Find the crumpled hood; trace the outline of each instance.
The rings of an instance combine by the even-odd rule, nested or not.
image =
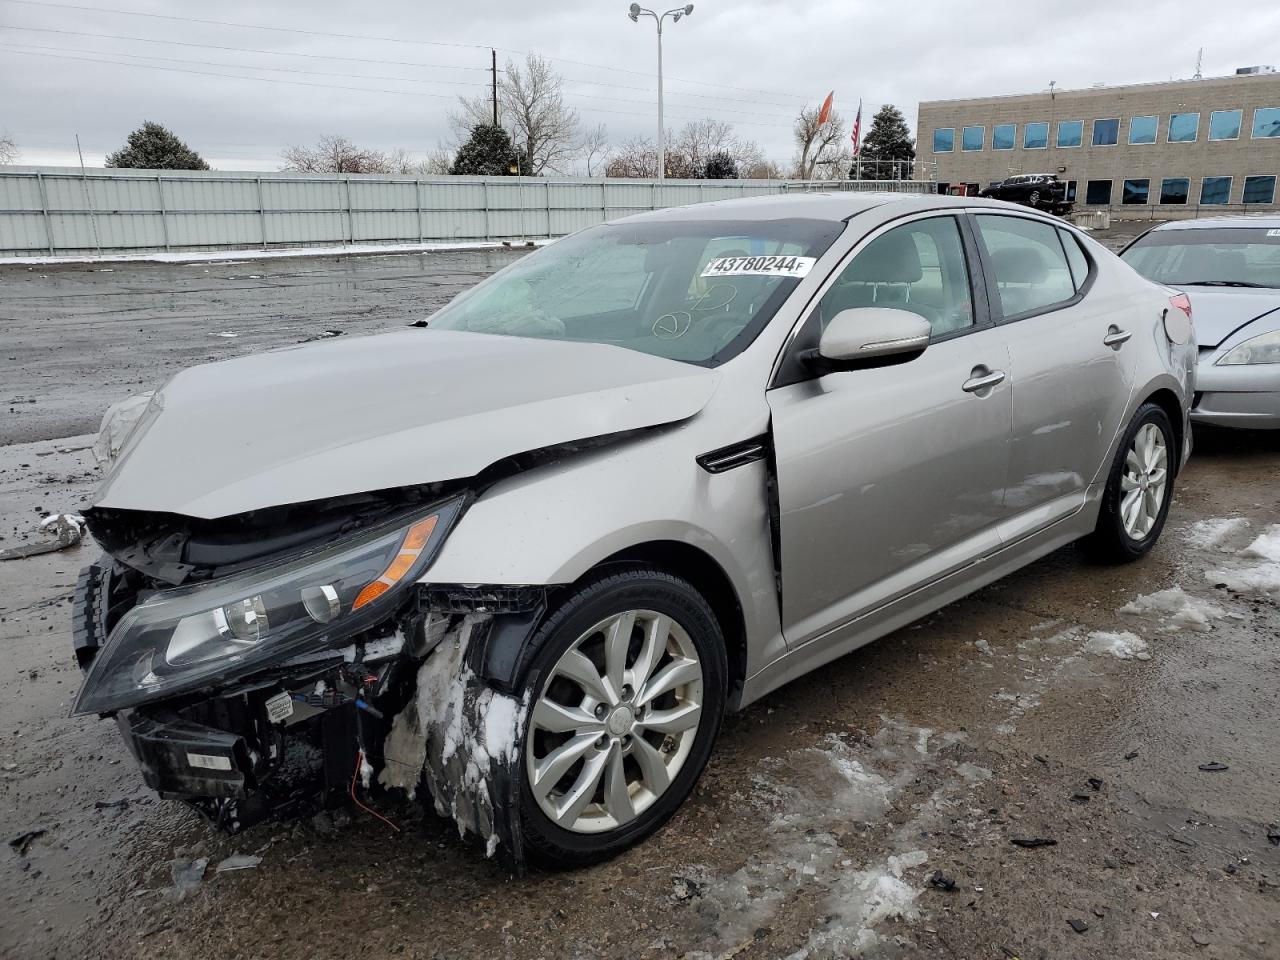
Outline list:
[[[1243,288],[1219,288],[1189,286],[1177,288],[1188,294],[1192,307],[1192,316],[1198,344],[1202,347],[1216,347],[1240,327],[1280,308],[1280,291]]]
[[[267,507],[390,488],[467,478],[505,457],[539,448],[688,419],[704,407],[720,379],[716,371],[615,346],[420,329],[319,343],[193,367],[178,374],[159,392],[94,499],[97,507],[166,512],[211,519]]]

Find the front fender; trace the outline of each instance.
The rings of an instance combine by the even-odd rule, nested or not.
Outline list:
[[[574,582],[611,555],[649,543],[672,540],[695,547],[719,564],[732,584],[743,613],[749,645],[748,661],[782,652],[776,582],[768,516],[766,461],[757,461],[720,474],[709,474],[695,463],[699,443],[682,428],[636,438],[613,447],[581,453],[569,459],[517,475],[484,492],[460,520],[421,582],[446,584],[557,585]]]

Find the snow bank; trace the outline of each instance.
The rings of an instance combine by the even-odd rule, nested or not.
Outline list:
[[[1203,632],[1211,630],[1210,621],[1220,619],[1227,614],[1222,607],[1212,602],[1195,598],[1185,593],[1181,586],[1176,586],[1152,594],[1139,596],[1133,601],[1119,608],[1119,614],[1157,618],[1163,628],[1173,630],[1190,629]]]
[[[1103,631],[1094,631],[1089,634],[1083,649],[1086,653],[1098,655],[1110,655],[1122,660],[1135,659],[1145,661],[1152,659],[1148,646],[1142,638],[1132,632],[1124,631],[1115,632]]]
[[[1202,519],[1193,523],[1184,536],[1185,541],[1190,547],[1207,550],[1220,549],[1227,540],[1250,527],[1250,521],[1242,517]]]
[[[109,254],[76,256],[0,257],[0,265],[34,266],[66,264],[137,263],[157,263],[180,264],[233,261],[251,261],[303,257],[358,255],[381,255],[426,252],[440,252],[513,248],[522,250],[527,243],[540,248],[554,241],[545,239],[510,241],[509,245],[498,241],[405,243],[401,244],[361,244],[291,248],[254,248],[208,251],[181,251]]]
[[[1259,595],[1280,599],[1280,524],[1272,524],[1248,546],[1239,552],[1240,557],[1261,561],[1244,567],[1209,569],[1205,574],[1207,581],[1216,584],[1221,583],[1234,592]]]

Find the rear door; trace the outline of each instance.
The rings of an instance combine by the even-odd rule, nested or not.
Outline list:
[[[996,527],[1002,515],[1012,409],[1009,359],[1002,332],[989,321],[983,285],[971,283],[977,258],[963,216],[933,214],[889,225],[858,247],[827,285],[787,359],[816,342],[824,323],[841,310],[865,305],[914,311],[930,321],[934,334],[926,351],[905,363],[814,376],[793,362],[769,394],[778,478],[784,633],[790,646],[806,643],[999,547]]]
[[[1078,510],[1087,488],[1100,470],[1126,411],[1139,349],[1124,318],[1131,308],[1117,296],[1091,295],[1096,268],[1072,233],[1047,220],[1005,214],[976,213],[971,216],[983,255],[991,306],[1004,333],[1016,379],[1012,393],[1013,421],[1006,500],[1009,517],[1001,530],[1006,540],[1016,540]]]

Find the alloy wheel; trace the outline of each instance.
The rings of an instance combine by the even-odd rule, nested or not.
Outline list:
[[[688,758],[696,738],[702,713],[703,669],[696,648],[686,631],[671,617],[648,610],[629,610],[600,621],[577,638],[551,668],[533,705],[526,740],[526,771],[531,792],[541,810],[556,826],[578,833],[598,833],[622,826],[643,813],[664,793]]]
[[[1136,432],[1126,456],[1120,480],[1121,494],[1120,513],[1125,532],[1132,540],[1141,541],[1150,533],[1160,515],[1168,486],[1168,450],[1163,432],[1155,423],[1146,423]]]

